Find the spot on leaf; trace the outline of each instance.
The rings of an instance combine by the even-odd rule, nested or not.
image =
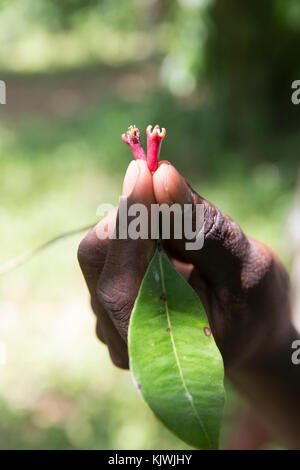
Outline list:
[[[203,329],[205,336],[210,337],[211,335],[211,329],[209,327],[205,326]]]

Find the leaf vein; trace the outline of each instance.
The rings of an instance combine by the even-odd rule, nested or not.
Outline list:
[[[176,362],[179,372],[182,383],[184,389],[188,400],[195,415],[197,420],[199,423],[205,435],[211,448],[211,441],[206,430],[197,410],[193,402],[193,398],[186,384],[180,362],[173,334],[169,310],[168,305],[168,297],[167,295],[164,301],[166,307],[166,311],[168,326],[170,330],[170,335]],[[162,255],[159,251],[159,259],[160,269],[162,288],[164,293],[166,293],[166,290],[164,274],[162,263]],[[187,397],[192,397],[190,399]]]

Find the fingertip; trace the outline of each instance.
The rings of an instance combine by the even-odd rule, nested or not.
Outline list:
[[[154,194],[156,199],[158,203],[166,203],[170,205],[174,203],[185,204],[193,204],[193,196],[191,191],[184,179],[177,170],[174,166],[167,162],[161,164],[153,176],[153,180]]]
[[[169,174],[171,169],[171,165],[167,163],[161,163],[156,171],[153,175],[153,186],[155,198],[158,203],[163,203],[172,204],[173,201],[170,198],[168,190]]]
[[[132,160],[129,164],[125,174],[124,181],[123,180],[122,194],[127,197],[131,194],[136,184],[137,179],[139,175],[139,167],[136,160]]]
[[[139,169],[139,179],[142,185],[143,184],[150,184],[152,187],[152,175],[150,170],[149,170],[147,162],[144,160],[140,159],[136,161],[136,163]]]
[[[140,169],[146,172],[146,171],[150,172],[150,169],[149,171],[147,163],[146,161],[142,159],[138,159],[137,161],[136,159],[136,163]]]
[[[122,194],[133,201],[135,200],[141,203],[147,204],[154,202],[153,186],[152,181],[152,175],[147,165],[147,162],[141,159],[131,162],[126,172],[123,185],[123,190]]]

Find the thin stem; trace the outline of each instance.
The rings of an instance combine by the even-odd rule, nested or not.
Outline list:
[[[53,244],[60,240],[88,230],[96,224],[94,224],[82,227],[66,232],[60,234],[36,248],[28,251],[11,260],[0,266],[0,276],[7,273],[24,264],[32,258],[37,254]]]

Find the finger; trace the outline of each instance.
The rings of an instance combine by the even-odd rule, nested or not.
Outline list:
[[[107,345],[112,362],[118,367],[124,369],[129,369],[129,364],[128,351],[127,346],[124,340],[120,335],[104,308],[101,305],[101,313],[97,314],[96,329],[96,333],[99,339],[101,339],[101,334],[103,334],[105,341],[104,341]]]
[[[139,287],[155,249],[155,242],[148,237],[147,239],[133,239],[130,235],[125,239],[120,238],[119,228],[123,230],[119,209],[117,224],[116,238],[111,240],[108,251],[103,270],[100,277],[97,288],[98,296],[116,327],[126,342],[129,319],[135,300],[137,296]],[[143,204],[147,212],[147,219],[150,212],[150,206],[155,202],[154,198],[152,180],[152,175],[147,166],[146,162],[141,160],[131,162],[126,173],[123,186],[123,201],[127,200],[128,208],[132,207],[134,203]],[[133,217],[128,217],[128,230]]]
[[[204,212],[204,221],[203,230],[204,244],[202,248],[197,250],[186,250],[186,243],[187,241],[184,237],[179,240],[172,238],[169,240],[165,240],[164,244],[173,256],[184,262],[191,263],[196,267],[204,278],[212,283],[231,284],[239,289],[241,268],[245,259],[246,259],[249,247],[249,242],[237,224],[208,201],[197,194],[186,182],[176,169],[171,164],[163,163],[158,169],[153,176],[153,185],[155,197],[158,204],[165,203],[169,205],[176,203],[181,205],[188,204],[193,204],[193,226],[196,226],[196,204],[203,204]]]
[[[88,287],[90,293],[93,299],[96,292],[96,285],[104,264],[111,236],[113,235],[116,221],[118,208],[117,207],[100,221],[96,226],[92,228],[81,242],[79,246],[77,255],[79,263]]]
[[[97,297],[96,286],[104,265],[109,245],[110,239],[114,232],[117,214],[117,208],[115,208],[94,227],[89,232],[79,245],[78,252],[78,259],[91,296],[91,302],[92,308],[97,317],[96,328],[96,332],[99,339],[108,346],[109,352],[113,363],[119,367],[124,368],[128,368],[128,360],[127,347],[107,313]]]

